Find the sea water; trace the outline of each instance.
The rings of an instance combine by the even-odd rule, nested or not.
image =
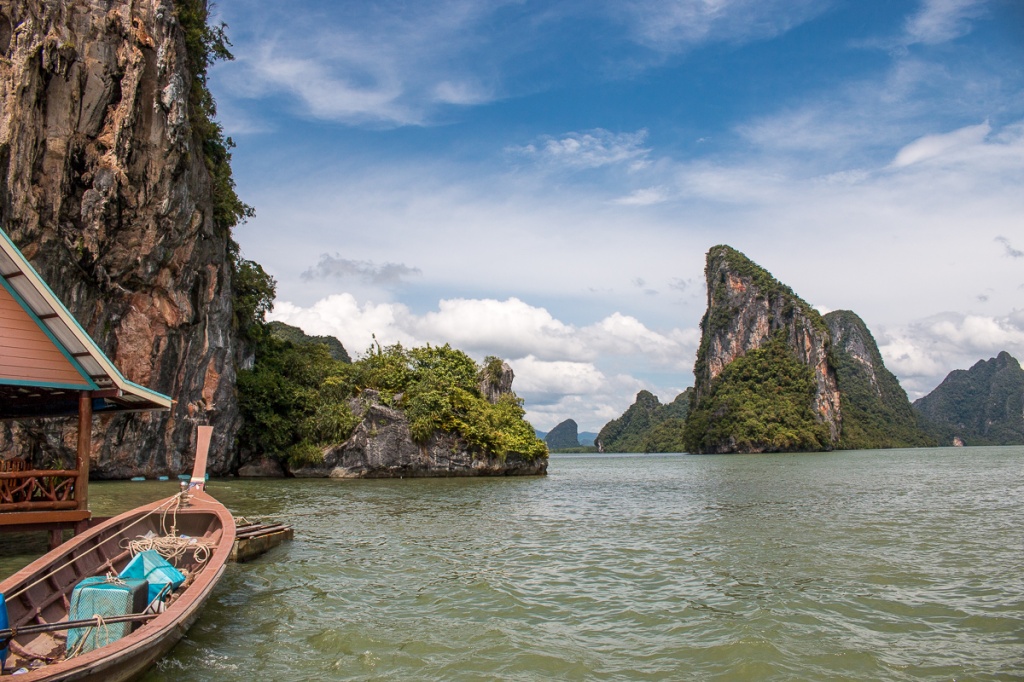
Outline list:
[[[249,564],[231,565],[200,618],[182,642],[145,680],[327,679],[340,680],[1021,680],[1024,672],[1024,447],[860,451],[790,455],[730,456],[652,455],[553,456],[546,478],[211,481],[208,489],[240,516],[288,521],[296,538]],[[89,490],[93,506],[109,512],[173,492],[173,486],[155,483],[94,483]]]

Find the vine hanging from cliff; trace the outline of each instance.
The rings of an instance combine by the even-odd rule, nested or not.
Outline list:
[[[175,14],[183,30],[186,48],[192,73],[192,80],[189,98],[190,120],[213,184],[213,219],[216,227],[226,232],[236,225],[255,215],[254,207],[244,203],[237,194],[230,164],[232,156],[230,151],[234,146],[233,139],[224,135],[222,126],[215,120],[216,104],[207,82],[209,67],[218,60],[233,60],[225,24],[213,25],[209,24],[209,11],[206,0],[177,0]]]

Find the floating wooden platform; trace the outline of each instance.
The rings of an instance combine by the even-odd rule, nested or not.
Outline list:
[[[240,563],[249,561],[263,554],[287,540],[292,540],[294,535],[292,527],[282,523],[255,523],[239,522],[236,527],[236,536],[229,559]]]

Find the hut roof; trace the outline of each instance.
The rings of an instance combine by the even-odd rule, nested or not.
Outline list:
[[[0,420],[77,414],[80,391],[92,391],[94,412],[170,409],[171,398],[127,380],[113,364],[52,291],[6,234],[0,229]]]

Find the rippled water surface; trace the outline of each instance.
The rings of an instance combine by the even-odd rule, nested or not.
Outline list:
[[[297,537],[253,563],[231,566],[196,626],[146,680],[361,679],[419,680],[540,679],[619,680],[991,680],[1024,678],[1024,447],[902,450],[773,456],[554,456],[545,478],[435,479],[380,481],[211,481],[210,490],[237,514],[289,520]],[[91,486],[94,511],[107,513],[173,492],[172,484],[118,483]],[[0,570],[19,560],[8,548]]]

